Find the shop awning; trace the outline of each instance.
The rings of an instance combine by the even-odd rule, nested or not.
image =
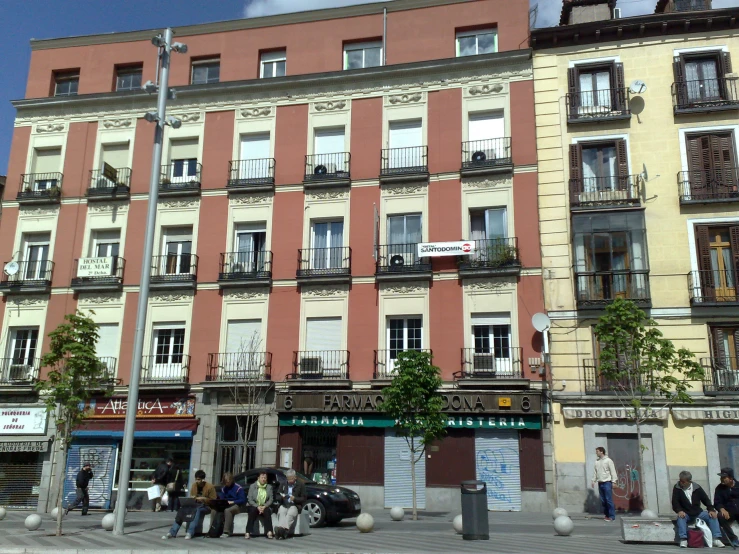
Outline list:
[[[198,419],[155,419],[157,420],[137,420],[135,428],[135,438],[162,438],[187,439],[191,438],[197,429]],[[75,438],[123,438],[125,419],[116,419],[114,420],[89,420],[80,425],[78,429],[72,432]]]

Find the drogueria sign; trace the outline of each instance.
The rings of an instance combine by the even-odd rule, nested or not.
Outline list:
[[[455,256],[460,255],[471,255],[475,250],[475,241],[460,241],[456,242],[442,242],[420,243],[417,245],[418,249],[418,257],[424,257]]]

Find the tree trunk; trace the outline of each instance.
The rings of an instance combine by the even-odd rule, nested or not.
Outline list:
[[[644,510],[648,509],[646,485],[644,460],[643,451],[641,440],[642,437],[641,432],[641,424],[637,413],[637,417],[635,421],[636,425],[638,445],[639,461],[640,475],[639,473],[640,487]]]
[[[410,441],[410,451],[411,474],[412,488],[412,520],[418,520],[417,507],[416,482],[415,464],[416,466],[415,449],[415,444],[413,436]]]
[[[58,481],[57,508],[56,536],[62,536],[63,504],[64,485],[66,476],[68,442],[67,438],[69,435],[69,421],[65,417],[64,428],[64,436],[62,440],[62,460],[58,467],[61,469]]]

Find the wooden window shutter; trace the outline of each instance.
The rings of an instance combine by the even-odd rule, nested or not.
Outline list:
[[[727,73],[732,73],[732,67],[730,53],[728,52],[722,52],[720,56],[720,62],[722,73],[721,77],[725,77]]]
[[[686,138],[687,146],[688,164],[690,172],[696,174],[697,178],[704,169],[703,162],[703,149],[701,143],[701,137],[696,136]],[[691,182],[694,178],[691,174]]]
[[[684,62],[680,56],[675,56],[673,60],[673,65],[674,79],[676,83],[683,82],[685,78],[684,77]]]
[[[687,85],[685,81],[685,70],[684,61],[681,56],[675,56],[673,60],[673,66],[675,94],[675,99],[674,99],[678,106],[684,106],[687,102]]]
[[[733,264],[731,269],[733,270],[735,287],[735,288],[739,294],[739,283],[737,283],[737,277],[739,269],[739,226],[734,226],[729,228],[730,234],[730,241],[732,253],[732,260]]]
[[[711,331],[712,338],[713,358],[716,359],[721,359],[725,358],[725,353],[723,349],[724,335],[723,330],[719,328],[712,328]]]
[[[616,150],[618,169],[618,174],[621,179],[625,179],[629,174],[628,158],[626,141],[624,139],[620,139],[616,141]]]
[[[578,96],[579,82],[578,75],[578,71],[576,67],[568,68],[568,92],[570,97],[569,102],[571,108],[575,108],[579,105]]]
[[[612,94],[613,100],[613,106],[616,111],[622,111],[625,107],[625,102],[626,96],[623,63],[615,63],[613,70],[614,78],[612,86],[613,86]]]
[[[582,146],[579,144],[571,144],[569,152],[570,164],[570,182],[577,181],[579,186],[581,186],[582,176]]]
[[[695,227],[696,233],[699,269],[702,270],[699,277],[703,296],[710,298],[714,298],[714,284],[713,273],[711,269],[711,254],[709,230],[707,226],[701,225]]]

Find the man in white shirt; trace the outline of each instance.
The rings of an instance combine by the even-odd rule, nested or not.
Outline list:
[[[613,483],[617,483],[617,475],[614,463],[607,455],[604,447],[597,447],[596,450],[597,459],[595,463],[594,472],[591,486],[595,487],[596,482],[598,484],[599,494],[606,522],[611,522],[615,520],[615,509],[612,494]]]

